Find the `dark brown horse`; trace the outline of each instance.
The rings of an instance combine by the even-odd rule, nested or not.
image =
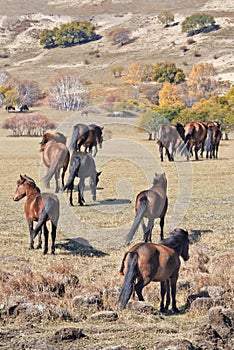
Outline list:
[[[207,126],[207,137],[205,141],[206,158],[218,158],[218,154],[219,146],[222,136],[221,127],[220,123],[216,122],[205,122],[207,123],[203,123]]]
[[[184,126],[185,135],[184,133],[185,138],[184,141],[187,146],[189,153],[193,154],[192,153],[192,149],[194,146],[195,155],[195,159],[198,160],[198,153],[199,147],[201,150],[201,157],[203,154],[204,149],[204,145],[207,135],[207,127],[204,123],[198,122],[190,122]]]
[[[95,202],[96,198],[96,187],[99,181],[99,177],[101,173],[96,171],[96,166],[93,158],[90,153],[80,152],[73,152],[70,163],[69,170],[69,177],[66,184],[63,189],[64,191],[69,188],[70,192],[70,205],[73,206],[72,194],[74,186],[74,181],[77,176],[80,180],[78,186],[78,202],[82,207],[85,202],[84,197],[85,179],[89,177],[90,179],[90,188],[92,193],[92,197]]]
[[[73,132],[70,145],[71,150],[76,151],[81,151],[81,146],[84,146],[86,152],[88,150],[91,154],[93,146],[95,150],[93,154],[94,158],[97,153],[98,147],[97,149],[98,144],[100,148],[102,148],[103,136],[102,137],[103,128],[97,125],[93,124],[88,125],[84,124],[78,124],[73,127]]]
[[[54,141],[62,143],[66,145],[67,138],[61,133],[59,132],[53,133],[48,132],[44,133],[44,134],[42,138],[42,141],[40,142],[41,146],[42,146],[48,142],[49,141],[54,140]]]
[[[119,298],[120,309],[124,309],[126,306],[134,290],[135,290],[140,301],[144,301],[142,293],[142,289],[152,281],[161,283],[161,301],[160,308],[161,312],[167,311],[170,304],[170,290],[171,288],[172,306],[173,312],[177,313],[178,311],[176,304],[176,288],[180,267],[180,255],[186,262],[189,258],[189,245],[188,232],[181,229],[176,229],[171,233],[170,237],[164,240],[161,244],[145,243],[139,243],[133,246],[125,255],[122,262],[120,273],[124,275],[124,281],[120,291]],[[166,294],[166,304],[164,307],[164,300]]]
[[[160,232],[161,241],[164,237],[163,232],[165,215],[166,215],[168,205],[167,190],[167,180],[165,174],[155,174],[153,182],[153,186],[149,189],[141,192],[137,195],[135,205],[135,212],[136,212],[133,224],[131,229],[127,236],[126,240],[126,244],[129,244],[133,237],[141,222],[143,231],[143,240],[146,242],[151,242],[152,231],[154,226],[154,220],[159,217],[160,219],[161,234]],[[144,222],[144,218],[148,218],[148,225],[146,226]]]
[[[157,142],[159,146],[159,149],[161,161],[163,161],[163,148],[165,148],[167,157],[169,161],[174,161],[174,156],[176,152],[181,153],[184,151],[184,141],[183,143],[184,137],[184,128],[182,124],[178,123],[174,124],[171,124],[173,125],[167,124],[161,125],[158,132]]]
[[[51,235],[52,239],[51,252],[53,255],[55,251],[55,245],[56,233],[59,216],[59,201],[56,195],[49,193],[41,193],[39,188],[36,185],[34,180],[26,175],[20,175],[20,178],[17,182],[17,187],[13,199],[14,201],[18,201],[25,197],[26,197],[26,200],[24,208],[25,213],[27,222],[28,222],[30,235],[30,249],[34,249],[34,239],[38,233],[40,233],[43,226],[44,232],[44,236],[45,240],[44,245],[44,255],[48,252],[48,231],[46,223],[49,219],[51,222],[52,230]],[[38,222],[34,230],[33,228],[33,221]],[[41,240],[39,240],[39,244],[38,248],[41,248]]]
[[[42,179],[46,187],[49,188],[49,183],[53,176],[55,176],[56,186],[55,192],[58,193],[60,188],[59,183],[61,169],[63,169],[61,177],[62,182],[62,186],[64,186],[64,179],[66,170],[67,170],[70,158],[70,153],[68,149],[65,144],[52,140],[47,142],[40,148],[40,152],[42,152],[42,156],[43,162],[47,168],[47,172],[46,176]]]

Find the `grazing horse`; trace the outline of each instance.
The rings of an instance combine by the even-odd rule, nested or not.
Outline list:
[[[10,106],[6,106],[5,109],[8,113],[12,110],[15,111],[15,107],[11,105]]]
[[[222,136],[221,127],[220,123],[216,122],[206,122],[208,123],[204,123],[207,127],[207,137],[205,143],[206,157],[207,159],[210,155],[210,158],[218,158],[218,152],[219,146]]]
[[[160,311],[163,312],[167,311],[170,304],[170,290],[171,288],[172,306],[173,312],[177,313],[178,311],[176,304],[176,286],[178,278],[180,266],[180,255],[186,262],[189,258],[189,245],[188,232],[181,229],[175,229],[168,238],[164,240],[161,244],[145,243],[139,243],[130,248],[123,258],[120,273],[125,276],[123,284],[121,288],[118,300],[120,305],[120,309],[124,309],[126,306],[135,288],[139,301],[144,301],[142,293],[143,288],[152,281],[161,283],[161,296]],[[164,307],[164,300],[166,294],[166,304]]]
[[[82,207],[85,202],[84,197],[85,179],[89,177],[90,179],[90,186],[92,194],[92,197],[95,202],[96,198],[96,187],[99,181],[99,177],[101,173],[96,171],[96,166],[93,158],[89,153],[81,152],[73,152],[71,159],[69,169],[70,174],[66,184],[63,189],[64,191],[69,188],[70,192],[70,205],[73,206],[72,192],[74,187],[74,180],[77,176],[80,180],[78,186],[78,202]]]
[[[76,151],[80,151],[82,145],[85,147],[85,151],[89,150],[90,153],[92,153],[92,148],[95,147],[94,158],[97,153],[97,146],[98,144],[101,149],[102,147],[103,138],[102,134],[103,128],[94,124],[89,125],[83,124],[78,124],[73,127],[73,132],[70,145],[71,150]]]
[[[62,183],[63,188],[64,186],[64,179],[66,171],[67,170],[70,158],[70,153],[67,147],[62,143],[52,140],[47,142],[40,148],[40,152],[42,152],[42,156],[43,162],[47,168],[47,173],[42,180],[43,180],[46,187],[49,188],[49,183],[53,176],[55,176],[56,186],[55,192],[58,193],[60,188],[59,183],[60,173],[61,169],[63,169],[61,177]]]
[[[141,222],[143,230],[143,240],[146,242],[151,242],[152,231],[154,226],[154,221],[156,218],[160,218],[160,223],[161,231],[160,236],[162,241],[164,237],[163,232],[165,215],[166,215],[168,204],[168,199],[166,194],[167,190],[167,180],[165,174],[155,174],[153,181],[153,186],[149,189],[141,192],[137,195],[135,205],[135,212],[136,212],[133,224],[126,238],[126,244],[129,244],[138,228]],[[144,222],[144,218],[148,218],[148,225],[146,226]]]
[[[22,104],[19,108],[20,112],[27,111],[29,111],[29,109],[27,105],[25,103],[23,106]]]
[[[44,232],[44,236],[45,240],[44,245],[44,254],[47,254],[48,250],[48,231],[46,223],[49,219],[51,222],[52,230],[51,235],[52,239],[51,252],[53,255],[55,251],[55,245],[56,233],[59,216],[59,201],[56,195],[49,193],[41,193],[39,188],[36,185],[34,180],[26,175],[20,175],[20,178],[17,182],[17,187],[13,199],[14,201],[18,201],[26,196],[26,200],[24,208],[25,213],[27,222],[28,222],[30,235],[30,249],[34,249],[34,239],[38,233],[40,233],[42,228],[43,226]],[[39,234],[39,243],[38,248],[41,248],[41,243],[40,234]],[[38,222],[34,230],[33,228],[33,223],[34,221]]]
[[[178,123],[177,123],[173,125],[168,124],[162,125],[159,127],[157,142],[159,146],[160,157],[162,162],[163,162],[163,148],[167,149],[166,150],[166,154],[168,158],[169,161],[174,161],[174,156],[176,152],[180,152],[182,153],[184,144],[183,139],[184,141],[184,128],[182,124]]]
[[[49,132],[45,132],[47,133],[44,133],[42,137],[42,141],[40,142],[41,146],[42,146],[48,142],[49,141],[53,140],[57,142],[64,143],[62,144],[66,145],[67,138],[61,133],[59,132],[53,133],[53,134]]]
[[[204,149],[204,145],[207,135],[207,127],[204,123],[198,122],[190,122],[185,125],[184,129],[185,133],[184,135],[185,137],[184,141],[187,146],[189,152],[192,154],[192,149],[194,145],[195,156],[195,159],[198,160],[198,151],[200,147],[201,149],[201,156],[202,156]]]

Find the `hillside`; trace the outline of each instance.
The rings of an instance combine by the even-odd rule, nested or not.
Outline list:
[[[126,69],[129,64],[136,61],[144,61],[148,63],[154,63],[167,60],[173,61],[186,72],[190,72],[192,65],[202,62],[209,62],[213,63],[219,75],[220,79],[234,81],[233,66],[234,6],[230,1],[161,1],[157,4],[153,1],[104,1],[48,1],[47,3],[38,1],[17,1],[17,7],[11,2],[6,3],[1,0],[0,35],[1,46],[0,53],[0,66],[4,68],[15,77],[37,80],[46,90],[50,78],[59,73],[65,71],[77,72],[87,81],[91,82],[91,88],[102,88],[100,94],[122,84],[119,80],[113,78],[110,72],[110,68],[116,65],[121,65]],[[51,50],[43,49],[39,44],[39,34],[42,29],[55,27],[75,19],[89,19],[94,15],[94,23],[97,28],[96,32],[103,37],[98,41],[79,46],[68,48],[58,48]],[[201,34],[194,36],[195,43],[188,47],[188,51],[184,53],[180,46],[187,45],[187,36],[181,33],[181,23],[185,17],[197,12],[211,14],[215,17],[216,23],[220,26],[220,30],[205,34]],[[121,47],[111,45],[107,40],[106,31],[114,27],[120,27],[130,29],[132,42]],[[176,25],[166,28],[157,22],[157,15],[164,9],[170,10],[175,16]],[[200,57],[195,57],[194,51],[199,52]]]

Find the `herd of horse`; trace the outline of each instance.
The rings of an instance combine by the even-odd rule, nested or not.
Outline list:
[[[161,283],[161,300],[160,309],[162,313],[167,311],[172,298],[172,312],[178,312],[176,304],[176,288],[180,267],[180,255],[186,262],[189,258],[189,239],[188,232],[180,228],[173,230],[168,238],[164,240],[164,222],[168,207],[167,180],[165,173],[161,174],[155,174],[152,187],[141,192],[137,195],[135,203],[135,217],[125,242],[128,246],[141,223],[143,233],[143,238],[141,243],[136,244],[128,250],[124,256],[121,266],[120,273],[124,275],[124,280],[119,295],[120,310],[125,308],[132,294],[136,293],[139,300],[143,302],[142,289],[152,281]],[[49,189],[51,178],[55,177],[56,186],[55,190],[56,194],[60,189],[70,191],[69,205],[73,206],[74,178],[79,177],[78,190],[78,203],[83,206],[85,202],[84,195],[85,179],[89,177],[92,199],[96,201],[96,188],[101,172],[97,172],[94,158],[103,142],[103,128],[94,124],[78,124],[73,127],[70,148],[66,146],[67,138],[59,132],[53,134],[48,132],[44,134],[40,143],[40,150],[43,162],[47,169],[47,173],[43,178],[44,185]],[[38,248],[42,248],[42,228],[44,232],[44,254],[48,253],[48,234],[47,221],[51,220],[52,234],[51,254],[55,254],[55,241],[60,209],[57,195],[52,193],[42,193],[33,179],[26,175],[20,175],[15,193],[13,197],[14,202],[26,197],[24,210],[30,233],[30,249],[34,249],[34,239],[38,235]],[[193,122],[183,126],[178,123],[174,125],[162,125],[159,130],[157,142],[159,146],[161,161],[163,161],[163,148],[165,148],[169,161],[173,161],[176,153],[185,154],[187,158],[192,154],[194,146],[195,158],[198,159],[198,151],[201,150],[201,156],[205,149],[209,158],[218,158],[218,146],[222,135],[220,125],[215,122],[206,123]],[[152,244],[152,232],[156,218],[160,218],[160,244]],[[69,175],[65,185],[64,178],[69,165]],[[61,177],[62,189],[60,185],[60,173],[62,169]],[[149,219],[146,226],[144,218]],[[37,222],[34,229],[33,222]],[[166,303],[163,302],[166,295]],[[83,152],[80,147],[84,147]]]
[[[200,149],[200,156],[203,157],[203,152],[206,151],[206,158],[218,158],[218,154],[219,146],[222,136],[221,125],[217,122],[209,121],[211,122],[189,122],[184,126],[179,123],[172,125],[167,124],[161,125],[158,131],[157,140],[159,147],[160,157],[163,162],[163,150],[165,147],[165,153],[169,161],[173,161],[176,153],[186,157],[189,161],[190,156],[193,156],[193,149],[195,154],[195,159],[198,161],[199,157],[198,153]]]

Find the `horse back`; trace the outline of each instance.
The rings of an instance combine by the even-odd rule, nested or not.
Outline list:
[[[67,148],[65,144],[51,140],[52,141],[48,141],[45,145],[41,147],[41,149],[43,156],[43,160],[45,164],[47,167],[54,163],[56,163],[62,167],[64,162],[67,157],[70,157],[68,148]]]

